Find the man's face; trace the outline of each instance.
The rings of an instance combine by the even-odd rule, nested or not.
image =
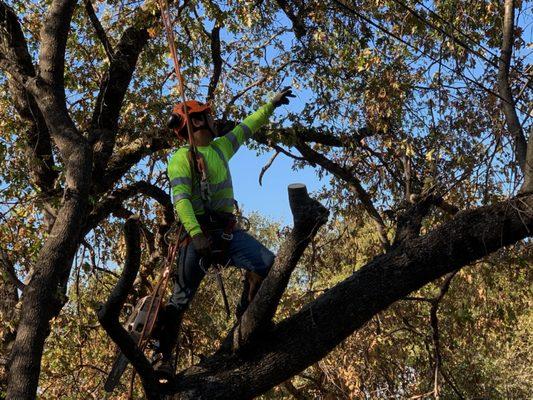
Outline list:
[[[216,136],[217,133],[216,130],[214,119],[211,114],[212,113],[205,113],[206,119],[207,124],[213,135],[214,136]]]
[[[206,113],[199,113],[191,114],[191,123],[195,130],[206,129],[210,131],[214,138],[216,134],[214,120],[210,113],[204,112]]]

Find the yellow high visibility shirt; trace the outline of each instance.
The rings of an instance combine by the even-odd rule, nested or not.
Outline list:
[[[216,138],[207,146],[196,146],[199,156],[203,157],[208,176],[210,199],[207,205],[210,210],[221,212],[233,212],[235,203],[231,175],[228,162],[242,144],[247,140],[262,126],[267,123],[269,118],[273,112],[274,106],[269,102],[250,115],[230,132],[223,136]],[[189,146],[185,146],[178,149],[170,158],[168,164],[168,175],[170,180],[174,205],[179,219],[191,237],[202,232],[196,216],[205,214],[204,205],[200,193],[200,180],[197,173],[191,170],[191,164],[189,154]]]

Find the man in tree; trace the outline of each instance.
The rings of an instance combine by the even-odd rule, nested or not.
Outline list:
[[[243,293],[237,309],[237,319],[241,316],[256,293],[274,261],[274,255],[263,245],[243,230],[233,229],[235,224],[233,187],[228,162],[242,144],[267,122],[274,109],[283,104],[289,104],[289,97],[294,97],[290,87],[286,87],[268,102],[248,117],[225,136],[217,137],[210,106],[194,100],[176,104],[168,124],[180,138],[188,138],[186,119],[188,114],[191,126],[194,151],[188,146],[181,147],[172,156],[168,164],[168,175],[171,182],[173,202],[180,221],[190,238],[189,243],[180,251],[172,296],[169,302],[161,312],[158,331],[159,346],[156,353],[155,369],[163,376],[172,376],[171,353],[175,346],[182,317],[212,261],[224,264],[229,260],[232,265],[247,270]]]

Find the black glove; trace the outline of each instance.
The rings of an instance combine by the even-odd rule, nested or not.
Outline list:
[[[292,87],[288,86],[278,93],[272,98],[271,102],[276,108],[282,105],[283,104],[289,104],[289,98],[291,97],[295,97],[295,96],[292,92]]]
[[[192,236],[192,243],[195,250],[201,258],[203,258],[205,263],[209,263],[211,259],[212,254],[211,247],[211,243],[209,239],[202,233]]]

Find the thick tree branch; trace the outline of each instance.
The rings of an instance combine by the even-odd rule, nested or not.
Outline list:
[[[26,399],[34,397],[37,390],[40,365],[45,341],[51,319],[58,314],[65,302],[65,293],[73,258],[79,243],[81,227],[79,221],[85,217],[92,162],[92,152],[85,140],[78,132],[68,113],[65,100],[64,81],[64,67],[66,43],[75,1],[54,0],[50,5],[41,30],[40,76],[23,79],[19,83],[32,94],[45,122],[51,137],[57,146],[64,163],[66,185],[63,198],[51,231],[40,251],[34,275],[26,287],[22,300],[21,317],[11,353],[7,394],[8,398]]]
[[[298,138],[297,143],[295,146],[309,162],[314,162],[348,184],[357,195],[361,202],[364,208],[375,223],[380,241],[385,252],[389,249],[390,245],[387,235],[387,229],[381,216],[374,206],[370,197],[356,176],[346,169],[330,160],[323,155],[314,150]]]
[[[15,107],[21,118],[30,125],[23,141],[27,141],[26,152],[30,160],[29,165],[32,182],[42,191],[46,193],[52,189],[58,173],[53,169],[54,165],[49,133],[42,115],[33,97],[24,86],[21,79],[17,79],[16,75],[22,75],[26,77],[31,77],[35,75],[35,69],[19,22],[13,10],[0,1],[0,53],[6,55],[16,66],[17,71],[10,71],[8,78],[8,87]]]
[[[307,30],[303,22],[303,10],[305,2],[297,2],[282,0],[276,0],[276,2],[286,15],[292,23],[292,28],[297,39],[301,39],[305,35]]]
[[[24,290],[25,286],[18,278],[13,264],[4,250],[0,248],[0,266],[5,272],[9,278],[12,284],[19,290]]]
[[[91,136],[96,139],[94,146],[95,155],[94,168],[96,172],[103,173],[108,161],[112,154],[118,127],[118,121],[126,92],[133,76],[139,55],[148,41],[149,37],[147,28],[128,27],[124,32],[117,46],[107,73],[100,85],[100,89],[91,123]]]
[[[172,202],[168,193],[156,186],[145,181],[138,181],[128,186],[116,190],[97,203],[88,218],[84,228],[85,233],[96,227],[102,220],[106,218],[112,213],[123,210],[123,202],[132,197],[141,194],[151,197],[162,205],[164,209],[165,224],[170,225],[174,222],[175,218]]]
[[[289,378],[319,360],[355,330],[361,327],[376,314],[429,282],[467,265],[503,247],[530,236],[533,229],[533,194],[495,204],[457,213],[455,218],[422,237],[417,238],[375,258],[344,281],[329,290],[295,314],[279,323],[265,335],[263,340],[256,343],[252,354],[245,358],[234,355],[218,354],[208,358],[200,364],[182,372],[177,378],[172,391],[181,392],[182,398],[193,399],[250,398],[258,395]]]
[[[40,75],[45,82],[52,87],[55,93],[64,99],[64,74],[66,45],[69,32],[72,15],[77,2],[76,0],[53,0],[46,13],[40,33],[41,46],[39,58],[39,71]]]
[[[26,134],[21,137],[22,141],[26,144],[25,148],[29,161],[27,165],[30,171],[30,178],[32,183],[44,193],[48,194],[53,190],[55,182],[58,176],[58,172],[54,169],[55,165],[52,150],[50,135],[43,116],[36,103],[32,95],[20,84],[16,80],[8,79],[8,85],[13,102],[16,109],[22,120],[28,124]]]
[[[4,1],[0,1],[0,59],[5,59],[5,64],[3,64],[11,75],[20,82],[23,77],[30,77],[35,76],[35,69],[30,55],[28,51],[26,41],[20,23],[16,14]]]
[[[63,149],[67,155],[65,159],[66,167],[66,189],[53,226],[40,251],[36,261],[35,273],[25,288],[22,300],[21,317],[17,330],[17,335],[11,351],[7,395],[9,399],[33,399],[37,390],[40,365],[45,341],[50,328],[50,320],[58,315],[66,300],[65,292],[73,259],[79,244],[81,227],[80,221],[85,219],[91,167],[91,151],[81,143],[60,143],[68,148]],[[44,103],[40,103],[38,107],[49,107]]]
[[[92,24],[98,38],[102,44],[109,61],[112,61],[114,52],[110,42],[107,35],[96,14],[92,4],[91,0],[84,0],[85,8],[87,14]]]
[[[46,123],[48,129],[52,138],[59,149],[67,172],[67,185],[72,189],[85,179],[80,175],[90,173],[90,169],[80,168],[71,168],[72,165],[92,154],[86,146],[87,142],[79,133],[69,114],[66,105],[64,82],[65,57],[66,45],[70,29],[70,23],[77,0],[53,0],[47,11],[40,31],[41,47],[39,57],[39,75],[27,81],[25,88],[33,95]]]
[[[121,177],[134,165],[144,157],[154,153],[160,150],[172,148],[172,134],[166,129],[161,129],[153,135],[148,134],[132,141],[126,145],[116,150],[109,160],[105,174],[94,182],[95,188],[95,192],[102,193],[110,190]]]
[[[140,266],[140,230],[138,217],[131,217],[126,222],[124,228],[126,243],[126,259],[123,272],[108,299],[106,303],[99,308],[98,313],[98,319],[102,326],[110,337],[117,345],[121,351],[133,365],[140,376],[148,399],[160,399],[161,397],[157,389],[157,383],[152,366],[143,353],[136,345],[132,338],[122,326],[119,321],[119,314],[128,295],[132,288]]]
[[[516,160],[523,172],[525,172],[526,164],[527,143],[519,120],[516,111],[510,83],[509,74],[514,38],[514,0],[505,0],[504,5],[503,28],[503,34],[501,50],[501,55],[499,60],[498,77],[498,85],[499,93],[503,100],[502,106],[508,128],[510,133],[514,140]]]
[[[245,347],[251,343],[255,337],[267,332],[292,273],[305,249],[321,226],[327,221],[328,211],[317,201],[309,197],[305,185],[299,184],[292,184],[288,189],[290,205],[294,220],[294,228],[278,252],[275,262],[268,275],[262,284],[256,296],[244,313],[239,323],[233,331],[232,347],[234,351]]]

